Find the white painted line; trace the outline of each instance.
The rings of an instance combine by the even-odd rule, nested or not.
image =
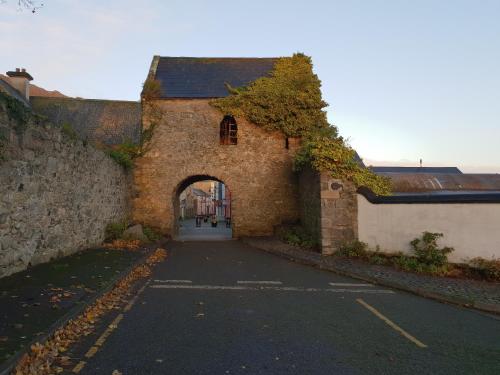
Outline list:
[[[359,283],[336,283],[330,282],[329,284],[330,286],[334,286],[353,287],[371,287],[375,286],[373,284]]]
[[[186,284],[190,284],[193,282],[190,280],[154,280],[154,282],[161,283],[167,283]]]
[[[282,282],[280,281],[237,281],[237,284],[245,284],[266,285],[282,285]]]
[[[419,347],[422,348],[427,348],[427,345],[426,345],[404,330],[386,317],[373,307],[367,303],[363,300],[358,298],[359,299],[355,300],[367,309],[392,328]]]
[[[160,285],[151,285],[150,288],[159,289],[180,289],[203,290],[234,290],[261,291],[265,290],[274,291],[303,292],[320,292],[343,293],[356,293],[379,294],[394,294],[393,290],[365,289],[346,289],[342,288],[338,289],[326,288],[327,289],[319,288],[286,287],[260,286],[235,286],[213,285],[180,285],[162,284]]]

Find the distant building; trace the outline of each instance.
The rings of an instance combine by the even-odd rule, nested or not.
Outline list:
[[[456,167],[410,167],[388,166],[373,166],[369,168],[376,173],[391,178],[394,194],[411,194],[415,193],[440,194],[458,192],[462,193],[471,192],[500,192],[500,174],[465,174]]]

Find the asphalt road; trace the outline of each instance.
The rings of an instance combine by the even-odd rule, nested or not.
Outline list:
[[[259,251],[237,241],[219,242],[171,242],[168,248],[169,258],[156,268],[149,283],[104,342],[91,358],[81,357],[85,363],[79,374],[111,374],[116,370],[123,374],[387,374],[500,374],[500,318],[372,285],[357,285],[363,282],[299,264]]]

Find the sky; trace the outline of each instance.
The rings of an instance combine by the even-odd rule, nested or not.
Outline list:
[[[47,89],[56,89],[72,97],[137,100],[153,56],[252,57],[289,56],[297,51],[312,56],[315,71],[321,80],[323,97],[329,103],[328,116],[368,165],[417,165],[422,158],[424,166],[457,166],[467,173],[500,173],[500,0],[341,0],[157,0],[85,0],[45,0],[43,8],[34,13],[17,10],[17,1],[4,0],[0,7],[0,72],[23,66],[34,78],[34,83]]]

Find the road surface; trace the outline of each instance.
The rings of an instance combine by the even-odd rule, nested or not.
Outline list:
[[[116,370],[123,374],[411,374],[500,374],[500,318],[486,314],[437,302],[298,264],[260,251],[238,241],[204,242],[170,242],[168,259],[155,268],[151,279],[127,311],[117,312],[112,331],[97,347],[92,336],[71,354],[80,362],[79,374],[111,374]]]

